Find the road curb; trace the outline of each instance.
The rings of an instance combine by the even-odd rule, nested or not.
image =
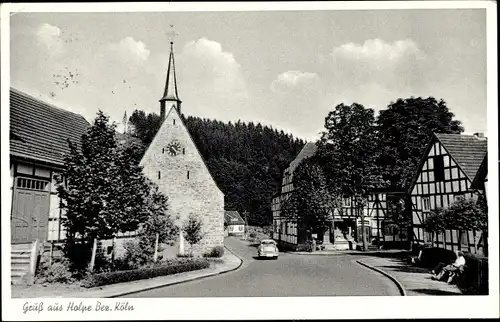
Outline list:
[[[149,287],[144,288],[140,290],[136,290],[129,292],[125,292],[118,294],[110,296],[107,296],[107,298],[113,298],[121,296],[133,294],[151,290],[168,286],[180,284],[191,281],[198,280],[205,278],[223,274],[234,271],[238,269],[242,266],[243,262],[243,260],[228,248],[224,246],[231,254],[240,260],[240,262],[238,266],[234,268],[202,276],[190,278],[185,280],[174,282],[166,283]]]
[[[362,260],[357,260],[355,261],[359,264],[375,271],[382,274],[387,277],[395,283],[399,290],[401,294],[401,296],[407,296],[404,288],[400,282],[395,278],[391,275],[384,271],[374,267],[361,261]]]

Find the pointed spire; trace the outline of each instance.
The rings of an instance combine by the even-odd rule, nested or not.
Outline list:
[[[178,101],[179,100],[178,96],[177,85],[174,56],[173,49],[173,42],[170,42],[171,48],[171,49],[169,57],[169,63],[168,68],[165,88],[164,93],[162,100],[174,100]]]
[[[169,61],[164,92],[163,96],[160,100],[161,106],[161,116],[163,120],[166,112],[166,102],[172,102],[176,107],[180,114],[180,108],[181,102],[178,95],[176,75],[175,68],[174,54],[173,49],[173,43],[171,40],[170,45],[170,50]]]

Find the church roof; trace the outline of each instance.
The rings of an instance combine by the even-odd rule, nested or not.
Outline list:
[[[169,100],[180,101],[178,95],[176,75],[175,69],[175,65],[173,49],[173,44],[171,41],[171,49],[169,57],[169,61],[164,92],[163,96],[161,101],[165,100]]]
[[[83,116],[54,106],[38,99],[12,87],[10,90],[10,155],[13,156],[35,160],[56,165],[63,165],[64,161],[64,154],[68,153],[69,149],[67,139],[75,143],[79,144],[82,136],[87,130],[90,125]]]

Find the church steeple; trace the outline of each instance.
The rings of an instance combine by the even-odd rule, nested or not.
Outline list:
[[[168,68],[167,73],[165,87],[163,96],[160,100],[161,113],[160,114],[162,120],[164,120],[166,113],[166,108],[170,108],[171,106],[175,106],[180,115],[181,111],[181,101],[178,95],[176,75],[175,68],[174,56],[173,47],[173,41],[170,42],[171,47],[170,51]]]

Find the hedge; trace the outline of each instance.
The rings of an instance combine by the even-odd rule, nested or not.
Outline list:
[[[176,264],[164,265],[160,265],[153,267],[123,271],[109,272],[91,275],[83,281],[82,286],[88,288],[119,283],[130,281],[153,278],[159,276],[163,276],[207,268],[211,265],[207,260],[190,260],[192,261]]]
[[[488,258],[479,256],[469,253],[465,253],[464,255],[466,262],[464,273],[461,279],[458,281],[457,286],[459,287],[463,294],[472,295],[488,295]]]
[[[437,264],[441,262],[445,264],[449,264],[456,259],[456,254],[452,251],[447,249],[435,247],[426,248],[422,249],[422,255],[418,265],[422,267],[429,268],[434,268]]]

